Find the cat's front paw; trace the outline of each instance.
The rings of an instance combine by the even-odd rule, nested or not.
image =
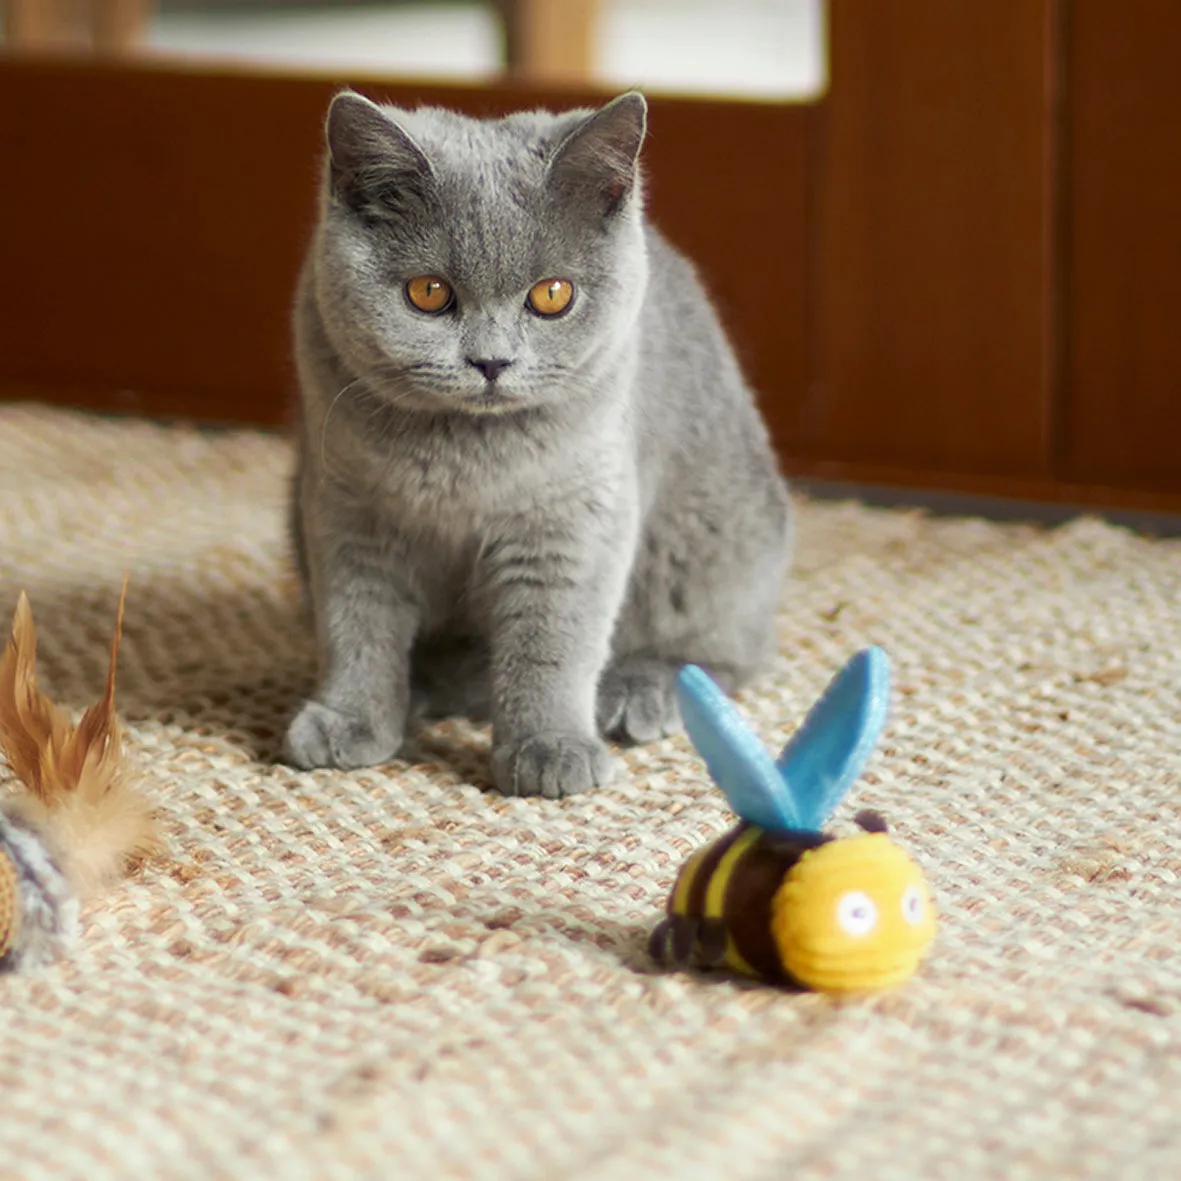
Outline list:
[[[662,661],[644,659],[622,660],[604,670],[598,687],[597,720],[600,731],[609,738],[625,743],[647,743],[676,732],[682,727],[675,692],[675,666]]]
[[[315,701],[308,700],[300,709],[288,728],[283,750],[284,760],[301,769],[324,767],[348,769],[372,766],[392,759],[402,744],[403,735],[399,727],[378,725],[370,720],[352,715]]]
[[[492,777],[497,788],[506,796],[537,795],[552,799],[573,795],[610,782],[614,772],[614,762],[605,744],[597,738],[574,733],[545,732],[495,747],[492,756]]]

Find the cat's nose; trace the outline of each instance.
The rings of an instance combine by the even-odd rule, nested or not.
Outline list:
[[[508,367],[513,363],[511,359],[498,358],[490,359],[477,359],[468,357],[467,363],[479,370],[488,381],[493,381]]]

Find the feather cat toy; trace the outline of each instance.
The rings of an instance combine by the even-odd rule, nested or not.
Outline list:
[[[28,599],[22,591],[16,610],[11,635],[0,663],[0,752],[16,778],[15,792],[0,802],[0,972],[40,966],[50,961],[75,934],[79,903],[120,878],[139,860],[160,850],[161,843],[148,801],[140,793],[123,760],[122,733],[114,705],[115,672],[122,627],[126,582],[120,600],[105,691],[101,699],[87,710],[77,725],[38,686],[36,676],[36,632]]]
[[[699,667],[687,665],[678,676],[677,695],[688,734],[741,823],[690,858],[682,868],[667,903],[668,916],[653,932],[649,951],[658,962],[674,966],[724,967],[775,982],[828,992],[868,991],[902,983],[917,970],[936,932],[933,905],[921,868],[888,836],[881,816],[863,811],[856,819],[863,833],[839,839],[820,831],[861,771],[884,725],[889,691],[889,667],[884,651],[872,647],[855,655],[833,681],[774,763],[727,697]]]

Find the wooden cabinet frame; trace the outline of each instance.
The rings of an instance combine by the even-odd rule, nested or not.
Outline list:
[[[647,159],[652,215],[699,263],[734,334],[790,472],[822,477],[1141,508],[1181,509],[1181,178],[1181,8],[1168,0],[1021,0],[832,0],[830,91],[810,105],[654,97]],[[273,425],[287,420],[292,392],[286,307],[311,218],[323,111],[336,83],[321,77],[14,56],[0,59],[0,211],[0,389],[6,395],[118,411]],[[477,113],[598,101],[602,95],[509,82],[481,88],[350,79],[364,91],[399,103],[438,102]]]

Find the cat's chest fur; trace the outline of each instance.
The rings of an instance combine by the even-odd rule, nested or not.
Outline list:
[[[374,431],[370,422],[354,437],[349,462],[355,493],[368,501],[382,524],[397,532],[422,560],[456,574],[472,563],[489,542],[525,539],[559,529],[592,498],[609,510],[615,499],[628,497],[635,479],[628,469],[629,447],[621,447],[617,423],[583,421],[580,431],[540,414],[430,417],[391,414],[380,430]]]

